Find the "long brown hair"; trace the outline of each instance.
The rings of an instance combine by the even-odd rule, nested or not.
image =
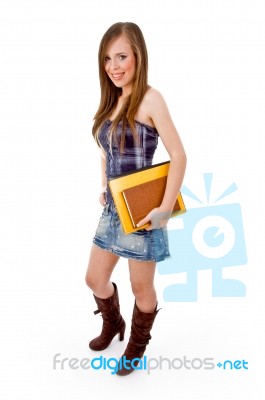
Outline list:
[[[142,32],[137,24],[130,22],[119,22],[112,25],[103,36],[100,43],[98,54],[99,76],[101,91],[101,97],[99,107],[94,117],[94,124],[92,130],[92,134],[99,145],[98,133],[101,126],[112,114],[117,104],[118,99],[122,92],[122,89],[115,86],[108,76],[105,70],[105,58],[107,50],[112,41],[116,39],[122,35],[126,35],[130,43],[136,59],[136,70],[131,93],[127,98],[118,114],[111,124],[111,135],[115,134],[116,139],[116,131],[119,123],[122,122],[122,132],[120,146],[121,151],[124,152],[125,138],[125,131],[127,124],[131,128],[134,139],[137,141],[137,132],[135,126],[135,116],[141,102],[148,88],[148,57],[146,45]]]

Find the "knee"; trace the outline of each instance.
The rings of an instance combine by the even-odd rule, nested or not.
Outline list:
[[[140,281],[135,282],[131,281],[131,285],[132,291],[135,297],[138,298],[143,298],[149,295],[150,293],[150,292],[154,291],[154,287],[153,284],[149,285]]]
[[[106,289],[109,283],[109,281],[98,277],[98,276],[92,273],[87,273],[85,277],[85,281],[87,286],[91,289],[93,293],[103,293],[108,289]]]
[[[85,277],[85,282],[88,287],[93,291],[96,289],[97,285],[97,283],[95,277],[91,274],[87,273]]]

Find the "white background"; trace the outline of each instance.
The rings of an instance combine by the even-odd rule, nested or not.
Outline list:
[[[264,318],[264,227],[264,169],[265,15],[264,2],[255,0],[122,1],[54,0],[0,0],[0,104],[1,143],[0,148],[0,242],[1,274],[0,285],[1,325],[1,397],[5,399],[32,399],[145,398],[161,399],[167,396],[182,399],[236,399],[243,398],[264,399],[264,329],[261,325]],[[114,376],[107,371],[52,369],[52,357],[59,352],[62,357],[97,357],[88,349],[88,341],[100,331],[101,317],[92,315],[96,308],[92,296],[84,281],[91,243],[101,210],[98,200],[100,170],[98,151],[91,134],[92,121],[99,99],[97,52],[100,39],[111,23],[128,20],[139,24],[146,39],[150,58],[149,83],[164,95],[188,156],[188,166],[184,182],[200,197],[203,193],[203,172],[213,172],[218,193],[235,181],[239,189],[226,201],[241,203],[248,257],[247,265],[228,269],[227,276],[244,281],[248,294],[242,298],[213,298],[211,294],[211,275],[209,270],[198,273],[198,301],[191,303],[167,303],[163,301],[163,288],[176,281],[176,277],[156,275],[156,284],[161,310],[158,315],[152,333],[153,338],[146,351],[147,357],[214,357],[215,361],[243,359],[249,361],[249,370],[222,371],[217,368],[211,371],[199,370],[156,370],[148,374],[138,371],[125,378]],[[133,302],[126,261],[121,259],[112,277],[119,287],[121,308],[128,325],[125,342],[119,343],[116,338],[103,356],[119,358],[127,342]],[[167,154],[160,143],[154,162],[165,161]]]

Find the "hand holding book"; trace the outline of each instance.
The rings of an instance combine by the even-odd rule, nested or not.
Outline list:
[[[168,222],[172,214],[172,211],[164,211],[159,207],[157,207],[153,209],[147,214],[147,216],[137,223],[136,227],[140,227],[150,222],[149,226],[145,228],[148,231],[154,229],[158,229],[164,227]]]
[[[169,166],[169,161],[162,163],[158,164],[125,173],[112,178],[109,182],[109,186],[123,227],[125,234],[130,233],[142,229],[150,230],[153,229],[158,229],[166,225],[170,217],[177,215],[186,211],[182,196],[179,192],[172,210],[167,209],[162,205],[167,181],[167,174]]]

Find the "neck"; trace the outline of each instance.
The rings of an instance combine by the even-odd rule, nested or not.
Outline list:
[[[126,88],[128,87],[124,87],[123,89],[122,87],[122,93],[120,97],[120,98],[124,100],[124,99],[130,95],[131,93],[132,88],[130,87]]]

